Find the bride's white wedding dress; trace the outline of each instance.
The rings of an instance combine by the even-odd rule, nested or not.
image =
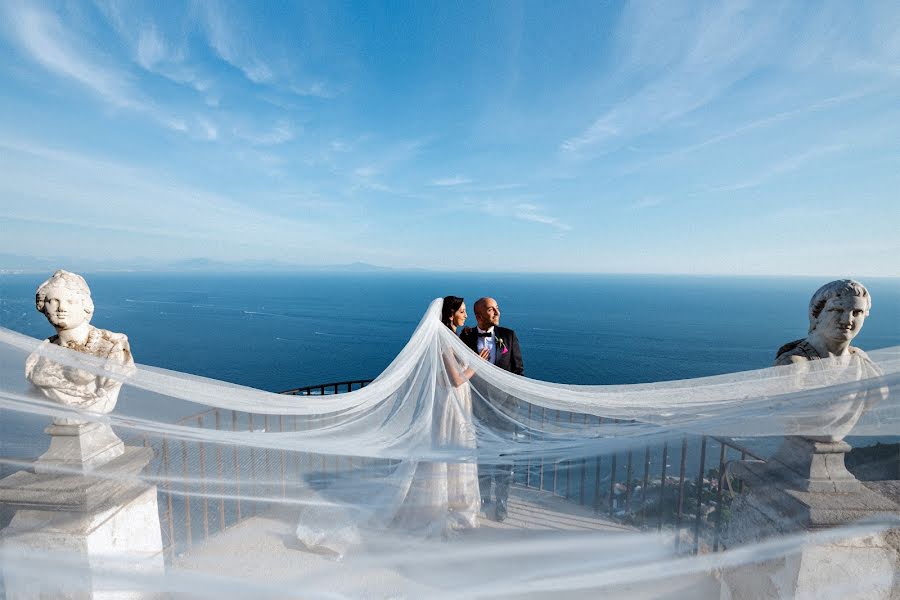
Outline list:
[[[475,425],[473,420],[471,387],[464,374],[467,368],[451,350],[441,354],[444,371],[437,374],[431,390],[420,397],[419,418],[430,419],[430,426],[420,432],[430,460],[400,462],[388,473],[371,477],[377,470],[349,475],[316,492],[311,488],[301,502],[303,506],[296,531],[297,539],[309,549],[339,555],[362,542],[362,530],[376,531],[388,528],[395,532],[427,537],[442,535],[451,531],[478,527],[480,500],[477,474]],[[445,454],[448,460],[434,459]]]
[[[432,439],[434,451],[452,451],[460,460],[447,462],[420,462],[410,483],[408,491],[394,521],[394,525],[405,530],[441,533],[451,530],[477,527],[480,502],[477,473],[477,463],[473,461],[476,444],[475,430],[472,414],[472,400],[470,384],[466,380],[459,386],[448,385],[443,403],[434,407],[432,426]],[[464,454],[470,454],[471,460],[463,461]]]

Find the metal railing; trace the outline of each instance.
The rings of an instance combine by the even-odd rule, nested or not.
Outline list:
[[[515,465],[515,482],[529,488],[548,491],[578,505],[591,507],[598,515],[642,529],[674,530],[679,551],[698,553],[720,550],[722,529],[728,520],[731,495],[724,491],[725,464],[734,459],[760,458],[728,438],[685,435],[619,452],[571,460],[551,461],[536,457]],[[288,493],[290,479],[311,471],[326,474],[354,468],[354,459],[264,448],[239,448],[217,444],[210,449],[204,442],[171,441],[165,436],[157,441],[155,471],[160,480],[160,513],[167,559],[171,560],[177,552],[191,550],[197,537],[205,540],[253,516]],[[213,408],[182,419],[177,423],[205,429],[266,432],[302,431],[311,425],[307,417],[263,415]],[[631,422],[528,406],[528,418],[537,417],[543,425],[575,423],[628,427]],[[281,393],[298,396],[332,395],[363,388],[372,380],[353,380],[292,389]],[[199,482],[189,485],[188,474],[199,473]],[[713,467],[707,470],[710,455],[719,453]],[[251,485],[250,495],[240,486]],[[189,451],[189,444],[196,444],[196,451]]]
[[[353,380],[347,381],[297,388],[281,392],[281,394],[290,395],[308,396],[319,395],[327,395],[350,392],[362,388],[369,384],[373,380]]]
[[[149,468],[159,480],[160,518],[164,540],[164,554],[170,562],[178,552],[192,549],[198,536],[204,541],[259,513],[262,501],[248,499],[241,489],[242,482],[248,480],[257,493],[263,484],[283,498],[287,495],[288,468],[293,468],[299,473],[301,460],[310,456],[278,450],[216,446],[207,453],[207,443],[196,442],[196,453],[188,451],[193,442],[182,440],[171,442],[165,434],[155,443],[144,437],[144,446],[154,446],[156,458]],[[179,419],[176,424],[206,429],[238,431],[300,431],[308,426],[304,418],[265,415],[213,408]],[[366,386],[372,380],[351,380],[292,389],[279,393],[297,396],[325,396],[357,390]],[[337,467],[336,458],[320,456],[317,468],[324,472]],[[198,486],[187,487],[188,477],[192,469],[199,475]],[[214,460],[214,472],[208,476],[210,460]],[[226,481],[235,482],[226,490]],[[173,450],[173,444],[181,447]]]
[[[640,445],[628,450],[579,459],[547,462],[542,458],[527,462],[515,471],[515,482],[527,487],[551,492],[581,506],[587,506],[610,519],[642,529],[675,530],[677,549],[696,553],[720,550],[722,528],[730,519],[731,493],[726,492],[726,464],[735,460],[762,459],[750,450],[727,438],[684,434],[658,443]],[[528,418],[537,417],[542,424],[581,422],[585,424],[630,426],[638,423],[583,414],[539,408],[540,416],[532,414],[535,408],[528,406]],[[710,455],[719,454],[710,469]],[[738,481],[737,494],[743,491],[743,483]]]

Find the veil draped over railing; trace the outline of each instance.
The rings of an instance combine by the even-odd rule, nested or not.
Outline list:
[[[103,566],[81,564],[60,548],[4,546],[3,569],[7,578],[40,578],[64,586],[85,580],[85,570],[109,588],[215,597],[257,595],[268,597],[488,597],[623,589],[663,598],[681,585],[703,587],[716,569],[785,556],[810,540],[805,535],[787,535],[719,554],[719,534],[733,517],[726,505],[736,490],[721,469],[736,449],[766,457],[784,436],[884,438],[900,434],[900,348],[880,349],[865,356],[815,361],[803,368],[781,367],[687,380],[634,385],[580,386],[536,381],[500,370],[472,353],[440,320],[440,300],[430,306],[405,347],[380,376],[364,388],[340,394],[299,397],[277,394],[147,366],[124,370],[101,360],[0,328],[0,467],[4,476],[30,468],[50,443],[42,428],[52,419],[76,419],[110,426],[127,446],[152,448],[152,460],[139,474],[96,469],[87,476],[157,486],[166,574],[141,572],[110,558]],[[26,362],[33,354],[61,366],[62,373],[80,373],[122,384],[115,410],[105,415],[59,404],[38,393],[25,376]],[[500,524],[482,504],[484,481],[510,468],[519,515]],[[877,531],[898,523],[884,520],[816,534],[823,540]],[[685,478],[685,470],[697,469],[696,450],[713,455],[710,443],[722,454],[716,472]],[[0,526],[7,526],[12,511],[5,511]]]

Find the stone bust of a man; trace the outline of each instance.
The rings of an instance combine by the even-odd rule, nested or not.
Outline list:
[[[847,279],[833,281],[824,285],[815,292],[810,300],[808,312],[809,326],[807,338],[792,341],[782,346],[776,353],[775,366],[796,364],[819,359],[856,355],[862,358],[867,358],[864,352],[858,348],[851,346],[851,342],[860,331],[871,308],[871,297],[867,289],[859,282]]]
[[[89,288],[82,276],[59,269],[46,281],[39,286],[36,293],[36,309],[43,313],[56,331],[56,335],[49,337],[47,342],[107,360],[107,364],[130,369],[134,363],[126,335],[94,327],[89,322],[95,310]],[[84,370],[65,366],[36,352],[26,360],[26,375],[42,394],[51,399],[64,404],[78,406],[100,412],[109,412],[114,406],[121,383],[112,379],[94,374]]]
[[[808,308],[809,326],[807,337],[789,342],[777,350],[774,366],[793,365],[798,385],[820,387],[867,380],[881,374],[880,368],[862,350],[850,344],[860,331],[871,308],[871,297],[865,286],[855,280],[837,280],[825,284],[813,294]],[[834,442],[841,440],[852,428],[866,409],[886,396],[886,388],[863,385],[859,388],[842,391],[833,396],[824,391],[815,397],[819,403],[807,418],[794,420],[794,425],[809,432],[802,435],[815,441]]]

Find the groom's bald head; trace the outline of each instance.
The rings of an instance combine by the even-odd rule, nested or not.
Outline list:
[[[481,297],[474,304],[474,310],[478,327],[484,330],[488,329],[499,324],[500,315],[500,311],[499,307],[494,299],[490,297]]]

